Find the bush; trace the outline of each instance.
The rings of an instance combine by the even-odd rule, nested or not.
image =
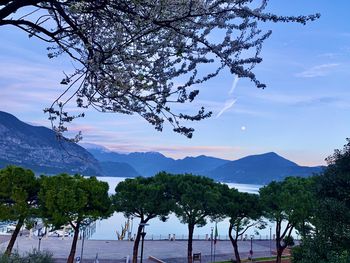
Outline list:
[[[34,249],[34,250],[26,255],[24,259],[25,259],[25,262],[36,263],[52,263],[54,262],[52,253],[48,251],[38,251]]]
[[[350,254],[348,250],[331,250],[329,246],[327,248],[327,244],[323,243],[316,239],[317,240],[308,240],[304,241],[304,243],[299,246],[294,247],[292,250],[292,263],[350,263]]]
[[[20,256],[17,252],[12,253],[10,256],[8,256],[5,254],[0,254],[0,263],[21,263],[23,262]]]
[[[20,256],[18,252],[15,252],[8,256],[4,254],[0,254],[0,263],[54,263],[53,257],[52,253],[51,253],[47,251],[39,251],[35,249],[31,252],[27,253],[24,256]]]

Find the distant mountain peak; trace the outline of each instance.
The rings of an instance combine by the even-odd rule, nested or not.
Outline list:
[[[98,144],[83,142],[79,142],[78,144],[84,148],[87,149],[93,149],[100,150],[106,152],[111,152],[111,150],[110,150],[104,146]]]
[[[276,164],[281,164],[286,165],[297,166],[299,165],[294,162],[293,162],[274,152],[269,152],[265,153],[257,154],[247,156],[233,161],[233,162],[238,161],[243,161],[247,160],[257,162],[262,162],[268,164],[266,163],[272,162]]]
[[[265,155],[276,156],[280,157],[281,156],[274,152],[267,152],[260,155]]]
[[[285,158],[275,152],[265,152],[267,153],[263,153],[253,154],[245,157],[269,157],[283,158]]]
[[[322,167],[307,167],[301,166],[281,156],[274,152],[265,153],[247,156],[237,160],[229,162],[209,172],[209,176],[217,176],[217,180],[222,181],[241,183],[266,184],[274,180],[279,181],[288,176],[309,176],[322,170]]]
[[[144,152],[136,152],[124,153],[127,155],[131,155],[129,156],[136,155],[147,157],[147,156],[150,157],[165,157],[162,153],[154,151],[148,151]],[[122,152],[121,154],[123,154]]]

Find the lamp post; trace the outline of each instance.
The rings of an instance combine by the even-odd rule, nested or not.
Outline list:
[[[133,217],[131,216],[127,219],[131,221],[131,226],[128,225],[128,239],[130,242],[133,238],[132,239],[133,224]]]
[[[270,225],[270,241],[269,239],[270,243],[269,241],[270,249],[270,256],[272,253],[272,238],[271,240],[272,236],[272,228]]]
[[[43,235],[39,229],[38,238],[38,252],[40,252],[41,245],[41,241],[44,234]]]
[[[210,238],[211,246],[211,262],[213,262],[213,227],[211,227],[211,234]]]
[[[250,258],[252,262],[253,260],[253,240],[254,236],[253,235],[249,236],[251,237],[251,243],[250,254]]]
[[[145,223],[143,223],[138,224],[142,227],[141,238],[142,236],[141,251],[141,256],[140,263],[144,262],[143,261],[143,254],[144,244],[144,240],[146,233],[144,230],[145,230],[145,226],[149,225]]]
[[[82,229],[82,244],[81,251],[80,262],[83,262],[83,253],[84,247],[85,233],[86,226],[85,225]]]

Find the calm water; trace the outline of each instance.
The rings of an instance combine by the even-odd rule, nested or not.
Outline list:
[[[149,225],[145,229],[147,234],[145,239],[164,239],[169,237],[170,233],[172,237],[175,233],[177,239],[186,238],[188,233],[187,226],[179,221],[175,215],[171,214],[166,222],[163,222],[157,219],[153,219],[149,221]],[[122,213],[116,213],[111,217],[104,220],[100,220],[96,222],[96,230],[90,239],[105,240],[117,240],[116,230],[120,232],[126,221],[126,219]],[[209,221],[204,227],[196,228],[194,232],[194,237],[204,239],[207,234],[210,236],[211,228],[215,226],[215,223]],[[243,192],[257,193],[261,185],[235,184],[228,183],[229,187],[234,187]],[[108,177],[98,177],[99,180],[107,182],[110,188],[110,194],[113,194],[117,184],[126,178]],[[229,225],[228,220],[225,220],[217,223],[218,233],[221,239],[226,239]],[[247,233],[248,236],[255,234],[256,238],[269,238],[270,232],[269,226],[271,225],[273,230],[274,225],[271,222],[265,230],[259,230],[259,234],[255,233],[254,228]],[[135,233],[140,220],[135,219],[130,222],[130,227],[131,235],[132,237]]]

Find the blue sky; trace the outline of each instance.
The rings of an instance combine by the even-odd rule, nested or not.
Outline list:
[[[236,159],[247,155],[273,151],[300,164],[307,165],[324,164],[324,158],[331,154],[335,148],[341,148],[349,134],[350,126],[350,97],[348,77],[350,73],[350,24],[346,19],[350,4],[347,0],[332,1],[326,0],[271,0],[267,10],[282,15],[292,15],[321,13],[321,18],[317,21],[304,26],[297,24],[265,24],[262,28],[274,30],[272,36],[266,41],[262,52],[263,62],[254,69],[260,80],[269,86],[264,90],[259,90],[249,81],[242,79],[238,80],[226,71],[214,79],[200,86],[200,95],[195,103],[184,106],[186,110],[193,110],[202,105],[214,112],[212,118],[193,124],[196,131],[192,139],[173,133],[171,127],[166,125],[162,133],[158,132],[139,116],[127,116],[112,114],[102,114],[89,110],[85,118],[78,120],[69,127],[72,132],[83,130],[84,143],[95,143],[116,151],[126,152],[135,151],[158,151],[168,156],[178,158],[203,154],[229,159]],[[66,57],[49,60],[46,55],[46,45],[38,40],[29,38],[25,33],[11,27],[0,27],[0,109],[13,114],[24,121],[49,127],[50,125],[42,109],[48,106],[59,95],[62,88],[59,83],[63,76],[63,71],[69,72],[72,66],[71,61]]]

